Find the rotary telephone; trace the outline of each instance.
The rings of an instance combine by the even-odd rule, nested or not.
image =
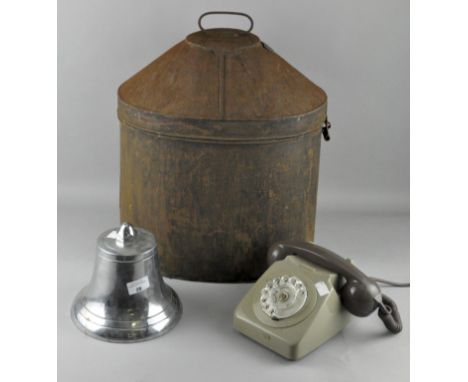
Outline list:
[[[378,315],[390,332],[396,334],[402,330],[401,320],[396,304],[387,296],[382,294],[377,281],[396,286],[409,286],[409,284],[400,284],[368,277],[349,261],[327,249],[312,243],[290,241],[275,244],[268,250],[268,263],[270,267],[257,281],[240,302],[234,313],[234,328],[248,337],[287,358],[293,360],[299,359],[318,347],[343,329],[353,315],[362,317],[367,316],[378,309]]]

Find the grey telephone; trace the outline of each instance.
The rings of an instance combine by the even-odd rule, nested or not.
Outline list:
[[[361,317],[368,316],[378,308],[378,315],[386,327],[391,333],[396,334],[402,330],[402,324],[398,309],[394,301],[386,295],[382,294],[380,288],[375,280],[367,276],[350,262],[331,251],[323,247],[311,243],[290,241],[286,242],[277,243],[270,248],[268,254],[268,261],[269,265],[276,261],[285,259],[289,255],[295,255],[300,257],[307,261],[341,275],[345,277],[346,283],[339,291],[342,305],[352,314]]]
[[[349,261],[323,247],[307,242],[286,241],[275,244],[269,249],[267,257],[270,266],[250,289],[235,309],[233,320],[234,328],[246,336],[289,359],[298,360],[340,332],[351,320],[352,315],[365,317],[378,309],[378,315],[388,330],[395,335],[402,330],[402,324],[396,304],[387,296],[381,293],[378,282],[395,286],[409,286],[409,285],[368,277]]]

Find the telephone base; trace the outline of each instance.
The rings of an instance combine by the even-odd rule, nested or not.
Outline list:
[[[233,324],[235,329],[255,341],[286,358],[292,360],[300,359],[340,332],[351,319],[351,314],[342,307],[339,296],[336,291],[341,281],[338,275],[313,265],[295,256],[288,256],[284,260],[275,262],[258,280],[244,297],[235,310]],[[261,305],[262,294],[267,284],[286,276],[303,283],[307,291],[307,298],[305,304],[296,312],[285,318],[278,319],[270,316]]]

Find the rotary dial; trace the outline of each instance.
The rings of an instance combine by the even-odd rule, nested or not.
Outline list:
[[[261,291],[260,302],[263,312],[267,314],[271,319],[277,320],[284,319],[292,316],[301,310],[305,303],[307,298],[307,289],[301,280],[294,276],[283,275],[283,276],[275,278],[269,281]]]

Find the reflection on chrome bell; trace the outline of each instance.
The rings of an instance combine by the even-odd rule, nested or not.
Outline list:
[[[160,274],[155,239],[151,233],[143,229],[135,228],[128,223],[124,223],[118,228],[108,230],[99,236],[97,246],[97,253],[93,275],[91,281],[76,297],[72,307],[72,318],[75,323],[84,333],[99,339],[114,342],[133,342],[147,340],[161,335],[167,332],[177,324],[182,312],[182,306],[176,293],[165,283]]]

